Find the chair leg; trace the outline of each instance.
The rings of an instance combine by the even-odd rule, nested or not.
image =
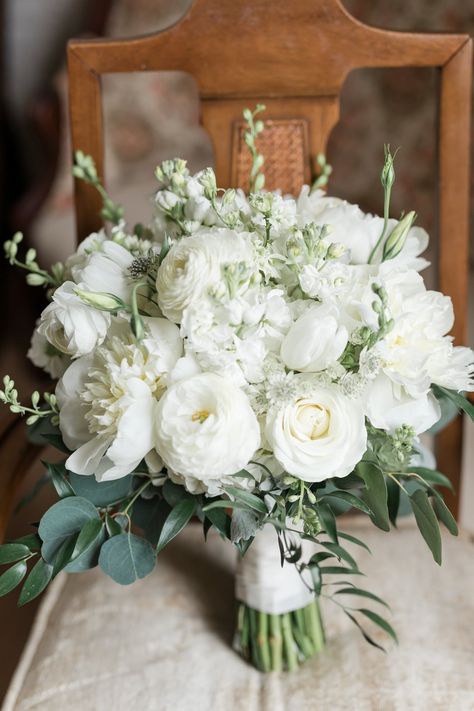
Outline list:
[[[445,491],[444,495],[446,503],[454,516],[458,520],[461,488],[462,449],[463,434],[463,418],[459,416],[437,435],[436,440],[437,469],[448,476],[454,488],[454,493],[449,491]]]

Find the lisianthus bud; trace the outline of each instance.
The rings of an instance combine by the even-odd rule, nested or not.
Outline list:
[[[394,158],[390,151],[390,146],[384,146],[385,156],[385,160],[381,175],[381,182],[384,189],[390,190],[393,184],[395,179],[394,162]]]
[[[125,307],[124,302],[120,299],[112,294],[104,292],[89,292],[76,287],[75,293],[84,303],[99,310],[113,312]]]
[[[400,220],[386,240],[383,249],[383,256],[382,261],[386,261],[395,257],[401,252],[405,244],[409,232],[416,218],[416,213],[412,210]]]

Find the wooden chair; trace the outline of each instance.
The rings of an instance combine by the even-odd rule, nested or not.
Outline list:
[[[466,563],[472,556],[472,543],[461,541],[447,541],[448,563],[438,577],[412,524],[386,539],[374,528],[358,533],[359,518],[353,531],[367,540],[376,555],[362,565],[374,578],[374,589],[392,598],[405,652],[398,656],[375,656],[353,633],[330,622],[328,655],[309,664],[297,676],[263,678],[238,660],[228,646],[229,617],[232,613],[230,552],[222,570],[213,558],[216,539],[203,550],[191,525],[166,551],[156,573],[131,591],[112,584],[97,570],[85,576],[58,577],[47,594],[19,673],[11,688],[4,711],[36,705],[41,709],[122,707],[191,708],[258,708],[264,706],[350,708],[357,697],[363,707],[393,708],[395,694],[401,704],[399,680],[403,680],[406,705],[428,708],[434,680],[448,679],[434,694],[444,708],[460,708],[468,699],[470,635],[464,621],[473,602],[457,588],[460,576],[466,576],[466,592],[473,573]],[[330,133],[339,118],[339,92],[350,70],[362,67],[436,66],[440,71],[439,151],[439,288],[452,296],[457,316],[454,335],[460,344],[466,336],[470,95],[472,42],[467,35],[410,34],[384,31],[365,26],[350,16],[336,0],[195,0],[187,15],[174,26],[156,35],[127,40],[73,40],[68,47],[72,146],[92,155],[103,178],[104,168],[100,77],[106,73],[183,69],[196,79],[201,100],[201,119],[213,142],[218,185],[245,187],[248,161],[242,138],[242,108],[265,102],[267,128],[260,146],[266,157],[267,186],[295,193],[311,176],[311,157],[324,150]],[[6,476],[0,495],[0,540],[25,471],[36,454],[22,445],[21,425],[14,422],[5,431],[1,447]],[[449,474],[459,493],[462,434],[460,417],[438,437],[439,468]],[[78,239],[100,227],[98,196],[87,185],[75,184]],[[149,636],[152,620],[163,619],[163,607],[172,598],[175,604],[166,611],[168,633]],[[135,670],[148,666],[132,690],[134,674],[122,669],[133,644]],[[394,558],[407,569],[406,581],[400,587]],[[209,579],[219,571],[221,587],[209,586]],[[456,659],[454,667],[444,664],[443,650]],[[424,664],[419,680],[412,671],[414,662]],[[427,632],[426,639],[415,633],[418,621]],[[341,686],[340,668],[352,670]],[[130,593],[136,615],[130,622]],[[391,562],[386,571],[380,563],[383,558]],[[182,647],[174,650],[177,633]],[[457,499],[449,501],[457,513]],[[86,683],[78,680],[78,668]],[[457,674],[444,674],[453,667]],[[108,634],[97,634],[98,626]]]

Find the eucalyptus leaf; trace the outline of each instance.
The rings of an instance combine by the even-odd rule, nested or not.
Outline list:
[[[95,542],[98,538],[103,528],[102,520],[93,518],[87,521],[82,528],[78,535],[72,555],[70,560],[73,561],[88,550]]]
[[[72,487],[67,478],[64,463],[50,463],[42,461],[48,472],[54,487],[59,497],[64,498],[71,496],[75,496],[74,488]]]
[[[392,478],[388,478],[386,482],[387,488],[387,503],[389,518],[391,523],[396,527],[396,522],[399,511],[400,503],[400,494],[401,490],[399,486]]]
[[[437,484],[448,488],[453,492],[453,487],[451,482],[447,476],[440,472],[436,470],[423,467],[416,467],[409,466],[408,473],[412,472],[417,474],[421,476],[425,481],[431,484]]]
[[[61,570],[63,570],[70,561],[77,541],[78,534],[76,533],[65,539],[54,556],[53,563],[52,577],[54,578]]]
[[[230,534],[231,519],[229,515],[223,510],[218,508],[212,509],[207,509],[205,513],[206,517],[205,521],[209,520],[214,528],[218,531],[221,536],[227,539],[230,539],[231,533]]]
[[[165,521],[171,510],[171,508],[167,501],[157,496],[150,499],[139,498],[135,503],[132,512],[132,521],[143,530],[146,538],[152,545],[156,545],[163,527]]]
[[[184,528],[194,514],[196,504],[194,499],[182,499],[169,513],[164,523],[156,548],[157,554]]]
[[[113,517],[106,513],[105,521],[106,529],[109,536],[110,537],[121,534],[123,530],[119,523],[116,519],[118,517]]]
[[[100,551],[99,564],[102,570],[117,583],[127,586],[151,573],[155,565],[156,559],[155,551],[149,542],[131,533],[122,533],[111,538],[105,542]]]
[[[340,500],[360,510],[369,515],[372,513],[368,505],[358,497],[351,493],[346,491],[337,491],[326,494],[323,498],[323,500],[331,499]]]
[[[318,513],[320,517],[325,530],[328,536],[336,543],[338,543],[338,533],[337,529],[336,518],[332,509],[330,505],[326,503],[320,503],[318,506]]]
[[[441,566],[442,550],[441,539],[438,522],[425,490],[418,489],[410,495],[410,503],[419,529],[424,539],[431,551],[435,561]]]
[[[41,547],[42,542],[40,538],[37,533],[31,533],[19,538],[14,541],[16,544],[20,544],[24,545],[28,547],[30,551],[39,550]]]
[[[452,535],[457,536],[458,534],[458,527],[456,521],[442,498],[438,493],[439,492],[434,492],[435,496],[434,500],[435,508],[437,514],[439,518],[444,524],[448,530]]]
[[[70,482],[77,496],[83,497],[96,506],[105,507],[113,503],[126,498],[132,492],[132,484],[133,476],[129,475],[115,480],[99,482],[92,476],[80,475],[70,472]]]
[[[40,536],[43,541],[42,552],[43,556],[48,563],[53,563],[55,555],[65,540],[74,534],[79,532],[87,521],[91,519],[100,519],[99,515],[95,506],[86,499],[79,497],[75,497],[69,496],[61,500],[52,506],[43,516],[40,522],[38,531]]]
[[[455,391],[436,385],[432,386],[433,391],[437,397],[443,396],[449,398],[455,405],[458,409],[464,412],[469,416],[471,420],[474,420],[474,405],[463,395]]]
[[[375,525],[386,532],[390,530],[387,487],[384,474],[378,467],[369,462],[360,462],[356,469],[357,474],[363,479],[366,489],[363,496],[371,511],[371,518]]]
[[[53,571],[53,567],[40,558],[32,569],[23,586],[18,601],[18,606],[22,606],[34,599],[44,591],[52,577]]]
[[[27,546],[20,543],[8,543],[0,545],[0,565],[8,564],[14,562],[18,561],[27,557],[30,556],[30,550]]]
[[[163,494],[165,500],[171,508],[175,506],[181,500],[186,498],[188,499],[193,497],[184,487],[177,484],[168,479],[164,483],[162,490]]]
[[[4,596],[13,590],[23,579],[27,571],[27,563],[23,560],[16,563],[10,568],[5,571],[0,577],[0,596]]]

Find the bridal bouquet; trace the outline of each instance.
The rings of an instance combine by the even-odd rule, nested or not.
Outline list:
[[[379,645],[369,629],[375,625],[396,640],[391,624],[373,608],[384,601],[352,583],[359,570],[348,546],[366,544],[341,530],[338,515],[353,507],[386,532],[395,524],[401,500],[412,507],[416,522],[437,563],[441,562],[439,518],[454,535],[457,527],[436,486],[450,486],[445,475],[423,464],[418,436],[434,426],[449,403],[473,416],[473,408],[461,393],[473,389],[474,352],[452,343],[453,308],[449,297],[426,289],[420,272],[428,263],[420,256],[429,239],[411,211],[397,220],[389,217],[390,195],[395,176],[393,158],[387,147],[381,179],[384,192],[384,218],[373,216],[322,191],[331,170],[320,155],[318,180],[295,197],[264,191],[263,157],[257,152],[260,108],[245,111],[246,142],[252,154],[251,192],[218,189],[212,168],[190,175],[184,160],[167,160],[155,171],[158,184],[151,223],[131,228],[100,183],[92,159],[79,152],[73,174],[99,189],[104,201],[103,217],[110,227],[85,239],[67,262],[42,270],[32,248],[19,258],[20,233],[4,245],[9,262],[26,270],[28,283],[46,288],[49,301],[34,330],[28,358],[58,381],[54,393],[33,392],[29,405],[21,405],[14,381],[6,375],[0,397],[14,413],[25,415],[33,441],[52,444],[65,454],[63,463],[47,464],[47,475],[59,497],[31,534],[0,546],[0,564],[9,565],[0,577],[0,595],[22,583],[19,605],[34,599],[60,571],[79,572],[95,566],[124,586],[150,574],[161,551],[193,517],[201,522],[205,538],[212,527],[238,548],[236,647],[262,671],[291,669],[323,647],[324,635],[318,604],[320,595],[336,601],[372,644]]]

